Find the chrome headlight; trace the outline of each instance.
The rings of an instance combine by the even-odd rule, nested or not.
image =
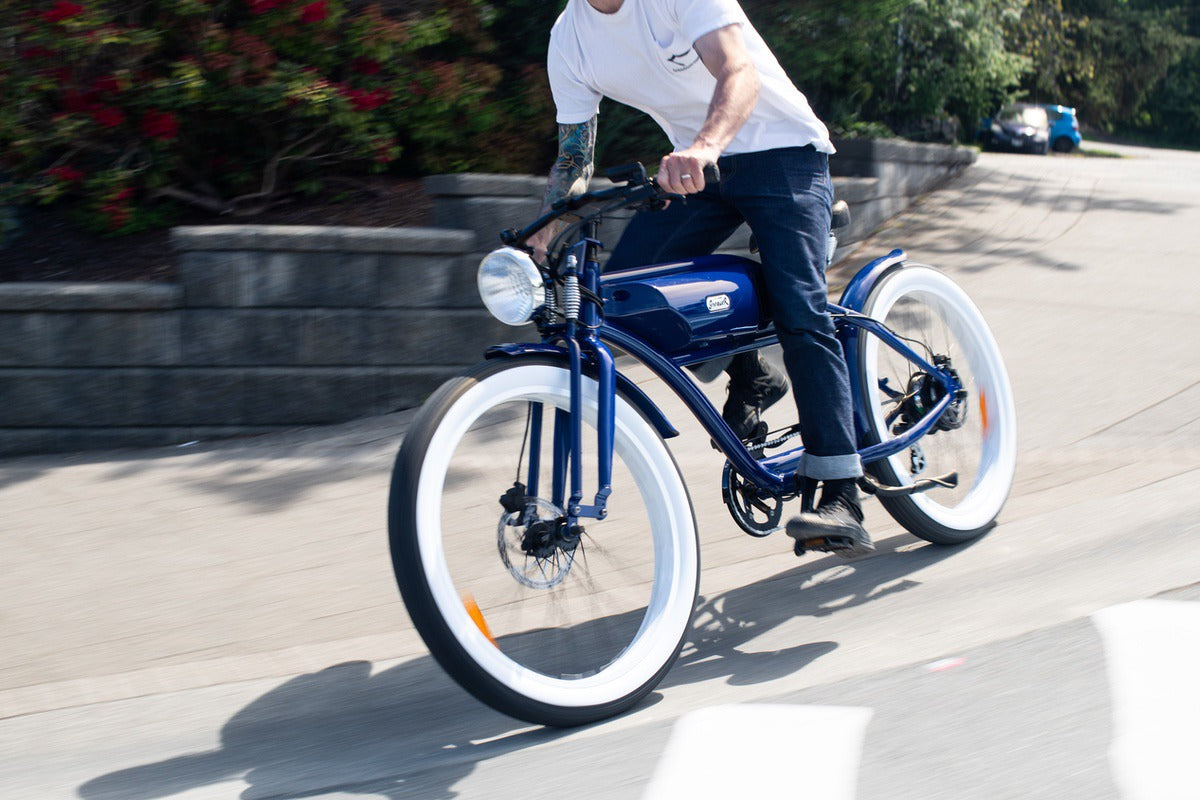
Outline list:
[[[489,312],[500,321],[509,325],[517,326],[528,322],[535,310],[545,304],[545,290],[543,277],[528,254],[515,248],[505,247],[490,253],[481,261],[477,275],[478,291]]]

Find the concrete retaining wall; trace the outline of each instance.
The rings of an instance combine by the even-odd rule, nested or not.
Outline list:
[[[852,225],[838,235],[842,245],[851,245],[868,237],[887,220],[907,207],[913,198],[932,189],[975,161],[978,152],[971,148],[913,143],[899,140],[836,140],[837,154],[829,160],[837,199],[845,200],[852,208]],[[423,187],[433,200],[434,225],[451,227],[466,226],[474,232],[480,251],[485,252],[499,245],[498,231],[536,218],[545,188],[545,178],[526,176],[463,174],[428,177]],[[744,225],[724,245],[720,251],[746,255],[749,231]],[[607,219],[601,230],[601,240],[614,245],[624,228],[624,218]],[[610,185],[604,179],[593,179],[593,190]]]
[[[511,336],[480,307],[475,288],[475,262],[463,258],[475,245],[471,232],[430,229],[366,229],[303,227],[225,226],[176,229],[173,233],[180,284],[0,284],[0,454],[163,444],[334,422],[416,406],[446,377],[478,359],[484,345]]]
[[[447,376],[478,360],[487,344],[521,337],[521,333],[494,321],[479,304],[474,281],[479,254],[497,245],[497,231],[531,220],[539,209],[545,179],[525,176],[455,175],[428,178],[424,187],[433,200],[435,228],[383,229],[326,227],[222,226],[179,228],[172,232],[179,284],[117,284],[0,283],[0,455],[167,444],[334,422],[416,406]],[[855,220],[842,242],[860,241],[911,200],[974,160],[974,151],[899,142],[842,142],[834,160],[836,194],[850,203]],[[615,243],[624,222],[605,224],[601,238]],[[727,242],[726,252],[744,252],[745,230]]]

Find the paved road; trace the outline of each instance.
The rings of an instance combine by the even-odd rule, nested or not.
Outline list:
[[[1123,158],[984,156],[975,167],[904,215],[847,259],[855,264],[903,242],[913,259],[941,266],[965,286],[986,314],[1009,361],[1021,423],[1018,481],[998,529],[974,545],[950,549],[925,546],[870,507],[879,554],[851,563],[829,558],[794,559],[782,537],[750,541],[727,519],[716,490],[721,462],[658,387],[647,384],[685,434],[673,444],[696,501],[705,563],[702,612],[679,664],[646,706],[618,720],[567,733],[523,727],[476,704],[438,672],[415,637],[390,579],[383,526],[388,468],[409,414],[250,440],[125,453],[0,461],[0,637],[0,798],[302,797],[473,798],[728,796],[731,780],[746,793],[835,798],[1198,797],[1187,756],[1161,766],[1146,753],[1194,752],[1200,701],[1187,678],[1200,658],[1194,611],[1200,566],[1200,293],[1190,236],[1200,225],[1200,154],[1113,147]],[[1129,639],[1140,631],[1166,631],[1153,642]]]

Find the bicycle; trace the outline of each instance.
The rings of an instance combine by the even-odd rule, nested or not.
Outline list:
[[[442,385],[420,409],[397,454],[389,498],[389,536],[394,573],[413,623],[439,664],[465,689],[500,712],[534,723],[565,727],[600,720],[632,708],[660,682],[678,656],[691,624],[700,575],[697,529],[687,488],[665,441],[679,433],[653,401],[615,366],[614,346],[645,366],[678,395],[727,459],[722,478],[722,497],[737,526],[754,537],[780,530],[784,503],[799,499],[795,471],[803,447],[790,447],[796,428],[741,442],[684,368],[709,360],[776,343],[759,286],[759,263],[727,254],[601,275],[598,223],[615,212],[686,200],[662,193],[638,163],[607,172],[614,186],[564,200],[521,230],[504,231],[503,246],[481,262],[478,285],[488,310],[504,323],[535,323],[539,340],[491,346],[481,363]],[[830,308],[846,355],[866,476],[859,485],[914,535],[939,545],[969,541],[989,529],[1006,501],[1015,468],[1015,411],[999,348],[975,305],[951,279],[896,250],[861,267]],[[539,268],[521,247],[531,234],[562,217],[572,223],[555,239],[548,265]],[[848,222],[848,211],[839,202],[834,229]],[[798,556],[815,543],[795,542]]]

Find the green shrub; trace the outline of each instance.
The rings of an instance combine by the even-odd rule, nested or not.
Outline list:
[[[410,173],[511,165],[522,153],[513,141],[497,159],[486,144],[493,137],[513,136],[505,107],[531,103],[545,77],[529,72],[506,85],[504,72],[484,58],[494,46],[482,29],[484,6],[471,0],[389,10],[337,0],[57,0],[52,4],[30,0],[0,0],[0,181],[0,197],[12,202],[45,204],[70,199],[82,210],[90,227],[103,232],[126,232],[161,223],[163,199],[223,214],[252,214],[294,191],[316,191],[328,171],[380,171],[402,159]]]

